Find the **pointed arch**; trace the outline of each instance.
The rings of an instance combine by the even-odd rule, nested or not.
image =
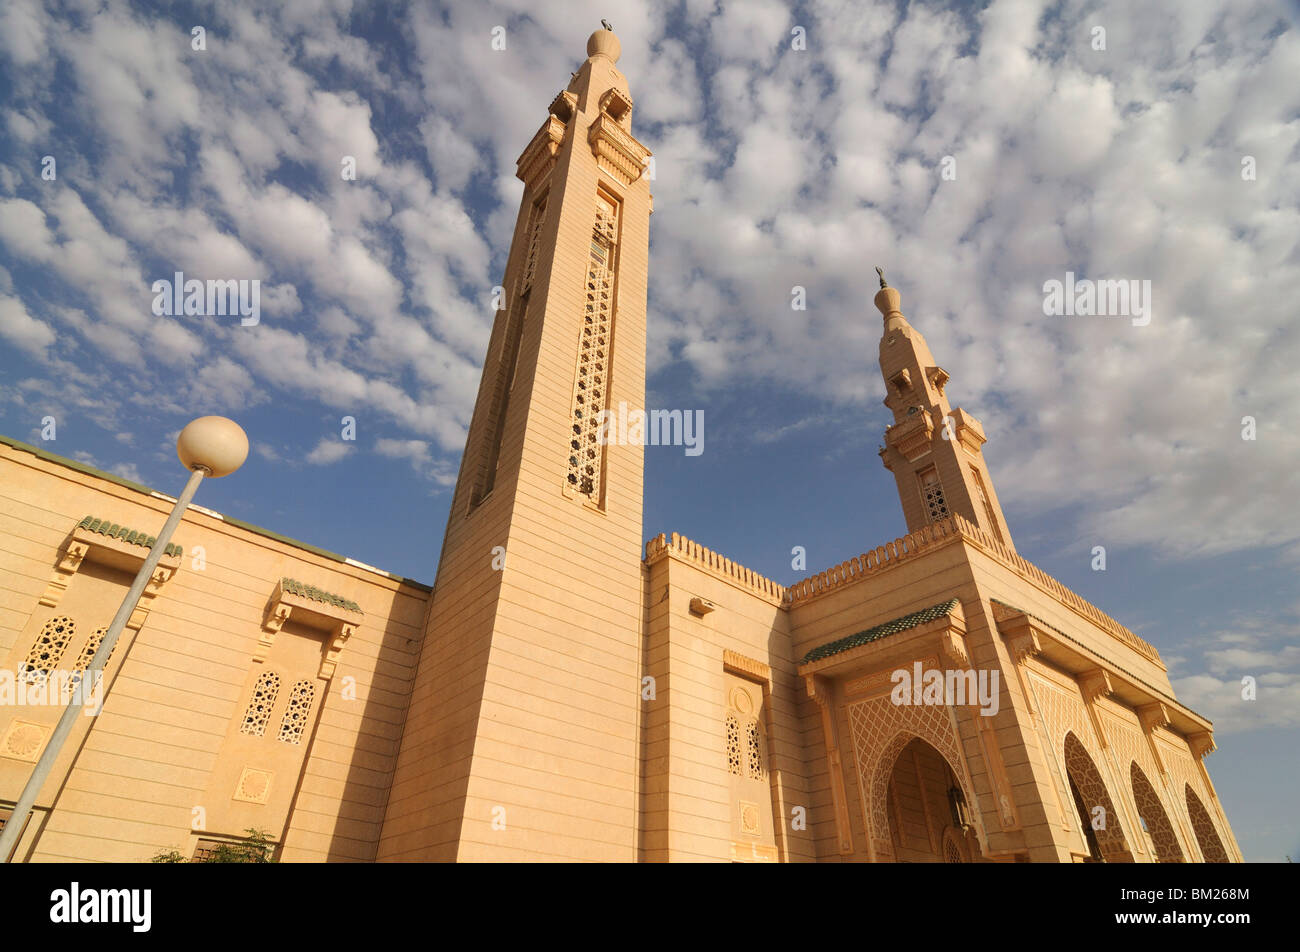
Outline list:
[[[1216,830],[1210,815],[1190,784],[1184,783],[1187,808],[1193,831],[1205,862],[1210,863],[1227,863],[1231,861]]]
[[[1133,795],[1140,819],[1145,823],[1147,832],[1150,836],[1158,862],[1184,862],[1184,856],[1168,814],[1146,775],[1134,759],[1131,763],[1130,774]]]
[[[1085,838],[1091,834],[1101,855],[1097,858],[1107,862],[1134,862],[1133,855],[1125,836],[1120,815],[1107,789],[1103,778],[1093,759],[1074,731],[1067,731],[1063,743],[1064,760],[1068,782],[1077,791],[1083,807],[1079,819],[1084,828]]]
[[[872,825],[869,833],[877,840],[877,851],[882,842],[893,849],[888,797],[891,777],[901,754],[914,741],[918,741],[934,752],[946,766],[967,804],[975,827],[975,842],[981,851],[986,851],[988,845],[984,842],[982,824],[978,823],[979,809],[973,788],[960,762],[953,764],[953,758],[930,738],[906,729],[899,729],[882,749],[869,773],[864,771],[859,775],[871,777],[870,788],[867,792],[867,819]],[[888,858],[877,855],[877,859]]]

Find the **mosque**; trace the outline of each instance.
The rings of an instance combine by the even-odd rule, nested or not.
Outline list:
[[[430,587],[199,507],[188,511],[108,663],[102,711],[79,720],[21,833],[12,861],[144,861],[164,850],[199,859],[262,830],[281,861],[1240,862],[1242,857],[1203,762],[1214,747],[1210,722],[1178,701],[1156,648],[1018,555],[985,461],[980,420],[950,402],[949,379],[882,274],[874,300],[881,322],[879,363],[893,417],[880,456],[895,481],[909,533],[786,588],[677,533],[642,539],[644,446],[601,437],[601,415],[615,406],[644,411],[651,153],[631,132],[634,105],[612,30],[591,35],[584,63],[555,97],[517,162],[523,195],[434,585]],[[171,507],[171,497],[7,439],[0,443],[0,667],[0,823],[4,823],[60,715],[57,704],[25,703],[26,693],[83,671]]]

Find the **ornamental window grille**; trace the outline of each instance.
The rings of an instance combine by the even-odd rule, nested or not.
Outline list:
[[[65,616],[57,616],[46,622],[18,672],[18,678],[26,683],[43,684],[63,656],[75,633],[75,624],[72,618]]]
[[[934,467],[930,467],[919,475],[921,493],[928,517],[931,522],[936,522],[947,517],[949,513],[941,483],[937,471]]]
[[[950,863],[962,863],[966,861],[956,833],[950,828],[944,832],[943,843],[944,861]]]
[[[303,678],[295,683],[290,694],[282,720],[277,740],[296,745],[300,743],[314,699],[315,684]]]
[[[738,717],[732,713],[727,715],[727,741],[728,769],[731,774],[744,777],[744,770],[741,753],[740,730],[740,723]]]
[[[255,684],[240,731],[241,733],[259,737],[264,736],[265,730],[278,695],[281,681],[279,675],[271,671],[261,673]]]
[[[524,323],[539,253],[541,231],[545,216],[546,202],[544,197],[531,209],[524,263],[516,292],[507,304],[501,336],[501,344],[487,414],[484,420],[480,468],[471,494],[470,505],[471,510],[484,500],[493,490],[505,432],[505,422],[517,370]]]
[[[541,240],[541,233],[545,215],[546,199],[544,198],[534,205],[531,211],[531,220],[529,226],[528,241],[522,278],[520,284],[520,293],[529,290],[535,278]]]
[[[595,500],[600,499],[603,459],[603,447],[600,440],[601,416],[606,404],[614,293],[614,270],[613,261],[617,230],[617,207],[603,196],[598,196],[585,285],[585,298],[572,407],[567,481],[570,488]]]
[[[73,672],[69,685],[69,691],[80,683],[84,674],[102,643],[107,631],[107,627],[101,627],[94,631],[83,646],[74,665]],[[116,648],[116,642],[104,662],[106,668]]]
[[[746,729],[747,747],[747,776],[753,779],[766,779],[767,775],[761,734],[758,721],[754,719],[749,722]]]

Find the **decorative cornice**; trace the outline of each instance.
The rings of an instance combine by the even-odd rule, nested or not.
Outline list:
[[[89,561],[136,573],[145,561],[157,538],[102,519],[86,516],[72,531],[39,601],[42,606],[56,607],[78,571]],[[154,569],[125,627],[137,631],[147,619],[153,600],[180,567],[183,549],[178,545],[168,544]]]
[[[277,584],[270,597],[253,659],[258,662],[265,662],[280,630],[291,617],[298,623],[326,631],[326,640],[318,676],[326,681],[333,676],[339,655],[347,641],[365,618],[357,603],[285,577]]]
[[[563,141],[566,128],[565,122],[553,115],[549,115],[547,119],[523,151],[517,163],[517,177],[523,181],[528,189],[535,191],[542,179],[554,166],[558,150]]]
[[[550,114],[566,124],[571,120],[577,109],[578,98],[576,94],[567,90],[562,90],[552,101],[547,109]]]
[[[1096,668],[1077,676],[1076,680],[1085,701],[1091,702],[1097,698],[1107,696],[1114,692],[1114,688],[1109,674],[1104,668]]]
[[[624,184],[629,185],[640,178],[651,154],[649,150],[639,142],[608,114],[602,113],[591,125],[588,138],[599,167],[612,175]]]
[[[1199,731],[1188,735],[1186,739],[1192,753],[1199,761],[1210,753],[1217,749],[1210,731]]]
[[[907,417],[903,421],[888,427],[885,431],[885,438],[888,445],[910,462],[915,462],[931,451],[936,428],[929,412],[922,409]]]
[[[732,673],[743,675],[747,675],[770,684],[772,675],[770,666],[760,661],[740,654],[729,649],[724,649],[723,656],[724,669]]]

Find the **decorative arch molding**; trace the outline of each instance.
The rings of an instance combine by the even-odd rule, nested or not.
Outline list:
[[[1093,830],[1104,861],[1109,862],[1133,862],[1133,854],[1126,837],[1121,816],[1106,786],[1095,757],[1073,731],[1068,731],[1063,739],[1062,750],[1067,778],[1078,790],[1086,809],[1081,822],[1091,825],[1091,813],[1098,805],[1103,809],[1105,821],[1102,828]]]
[[[1162,803],[1156,790],[1135,759],[1130,765],[1131,784],[1133,797],[1141,819],[1145,822],[1154,847],[1156,862],[1184,862],[1185,858],[1168,811]]]
[[[846,709],[854,750],[869,850],[873,861],[889,861],[894,855],[888,816],[888,786],[894,764],[904,747],[914,739],[919,739],[932,746],[946,762],[956,777],[973,815],[979,846],[986,855],[989,851],[981,807],[962,752],[953,712],[949,707],[937,705],[894,705],[887,695],[846,705]]]
[[[1185,781],[1184,788],[1186,805],[1192,828],[1205,863],[1227,863],[1231,861],[1209,813],[1189,783]]]

